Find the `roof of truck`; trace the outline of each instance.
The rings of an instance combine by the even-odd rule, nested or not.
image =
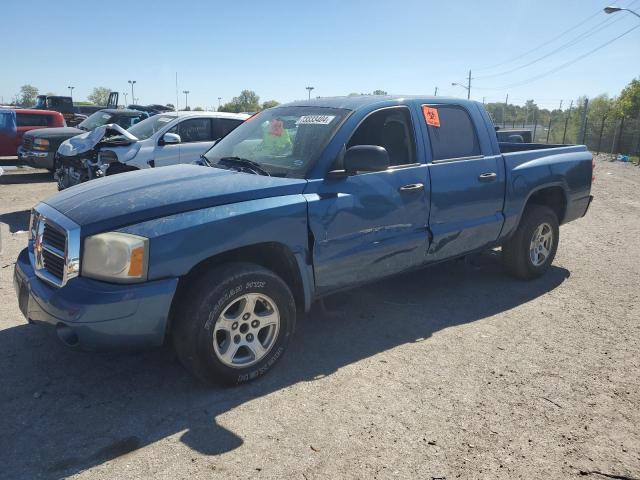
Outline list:
[[[476,103],[472,101],[453,97],[448,97],[421,95],[358,95],[355,96],[325,97],[307,100],[301,100],[288,103],[281,106],[310,106],[334,108],[341,108],[353,110],[377,104],[384,104],[403,103],[408,100],[417,100],[426,103],[455,103],[459,104]]]

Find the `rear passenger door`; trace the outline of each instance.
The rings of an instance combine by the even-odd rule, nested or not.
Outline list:
[[[423,128],[427,149],[431,154],[429,165],[431,184],[431,206],[429,226],[433,236],[428,255],[429,262],[457,256],[489,245],[497,240],[503,223],[503,208],[505,189],[505,177],[502,156],[492,154],[483,118],[477,110],[468,110],[461,105],[448,104],[422,106],[424,119]]]

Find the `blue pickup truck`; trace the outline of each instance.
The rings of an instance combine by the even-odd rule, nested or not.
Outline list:
[[[16,263],[14,281],[20,308],[28,321],[54,325],[59,338],[69,346],[90,349],[155,346],[170,340],[184,365],[202,381],[238,384],[266,373],[284,353],[298,317],[322,296],[390,275],[500,246],[507,270],[520,279],[542,276],[554,259],[559,239],[559,225],[583,217],[589,206],[593,169],[592,156],[584,146],[498,143],[493,124],[480,103],[441,97],[361,96],[296,102],[261,112],[219,141],[202,158],[202,165],[181,165],[128,173],[78,185],[41,202],[32,211],[29,246],[20,253]]]

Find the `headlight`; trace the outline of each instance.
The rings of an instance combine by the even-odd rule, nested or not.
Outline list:
[[[81,264],[81,275],[86,277],[119,283],[132,283],[146,280],[148,265],[148,239],[143,237],[124,233],[110,232],[87,237],[84,241],[84,251]]]
[[[41,139],[39,138],[34,140],[32,149],[36,150],[47,151],[49,148],[49,140],[45,139]]]

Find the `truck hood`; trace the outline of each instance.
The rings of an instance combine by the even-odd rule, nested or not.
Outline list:
[[[73,137],[63,142],[58,149],[58,154],[65,156],[75,156],[88,151],[101,144],[106,143],[121,145],[126,145],[138,141],[137,137],[129,133],[117,124],[105,124],[91,131]]]
[[[67,189],[45,200],[46,204],[54,208],[81,226],[83,235],[88,235],[171,215],[215,206],[278,196],[302,194],[307,180],[264,176],[203,166],[183,164],[179,165],[124,173],[90,181]]]
[[[85,131],[77,128],[71,127],[56,127],[54,128],[44,128],[31,130],[26,133],[25,136],[30,136],[35,138],[50,139],[67,139],[75,136],[80,134],[84,134]]]

